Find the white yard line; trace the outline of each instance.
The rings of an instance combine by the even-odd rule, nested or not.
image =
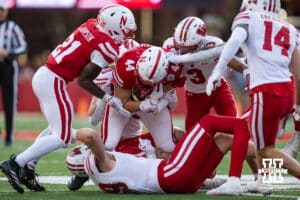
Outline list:
[[[287,195],[283,195],[271,194],[273,195],[269,195],[265,197],[270,197],[285,198],[294,198],[296,199],[300,197],[298,196]],[[264,195],[260,194],[245,193],[243,193],[242,196],[250,196],[261,197]]]
[[[70,178],[72,176],[38,176],[39,180],[41,183],[60,184],[66,184]],[[274,187],[281,187],[283,186],[288,187],[292,186],[291,187],[299,188],[300,190],[300,181],[297,179],[293,177],[289,176],[285,177],[283,177],[283,183],[281,184],[273,184]],[[253,175],[244,175],[241,177],[241,181],[242,185],[244,185],[254,180]],[[227,175],[218,175],[215,177],[227,179]],[[1,177],[0,180],[0,181],[7,180],[5,177]],[[87,183],[90,185],[94,184],[90,181]]]
[[[283,182],[282,184],[273,184],[273,186],[275,190],[294,189],[299,189],[294,191],[298,191],[300,190],[300,181],[293,177],[287,176],[288,177],[284,177]],[[69,180],[71,176],[38,176],[40,183],[55,184],[62,184],[66,185]],[[253,175],[244,175],[241,177],[241,181],[242,185],[245,185],[250,182],[254,180]],[[226,180],[227,176],[225,175],[217,175],[218,178],[225,178]],[[261,196],[258,194],[245,193],[245,195],[247,195],[252,196],[250,195],[257,196]],[[93,181],[89,181],[84,184],[86,185],[93,185]],[[0,181],[7,181],[6,177],[2,177],[1,176]],[[283,195],[282,196],[282,198],[288,198],[287,196]],[[273,195],[271,196],[281,197],[280,195]],[[295,197],[297,196],[293,196],[291,197]],[[3,190],[0,191],[3,192]]]

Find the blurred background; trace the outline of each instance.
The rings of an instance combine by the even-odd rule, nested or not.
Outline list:
[[[28,57],[23,56],[19,57],[20,68],[19,85],[18,111],[33,112],[40,112],[40,108],[31,88],[31,79],[33,74],[45,61],[51,50],[64,40],[67,35],[71,33],[74,29],[89,18],[95,18],[100,8],[110,3],[120,3],[132,9],[135,15],[138,28],[136,35],[136,40],[141,43],[149,43],[157,45],[162,45],[163,41],[172,35],[175,27],[180,20],[187,16],[196,16],[200,17],[207,23],[208,29],[208,34],[218,36],[226,41],[229,36],[231,23],[235,15],[238,13],[241,2],[240,0],[133,0],[6,0],[10,8],[9,18],[17,22],[23,29],[29,46]],[[75,80],[68,87],[75,111],[80,116],[84,117],[91,98],[89,94],[78,88]],[[300,0],[282,0],[282,17],[289,21],[300,29]],[[230,75],[232,82],[232,88],[237,99],[242,98],[244,84],[242,78],[233,74]],[[176,114],[184,114],[185,110],[184,101],[180,101],[179,107],[173,112]],[[179,89],[179,98],[184,98],[184,93]],[[243,100],[236,106],[245,107]],[[2,111],[2,103],[0,103],[0,111]]]

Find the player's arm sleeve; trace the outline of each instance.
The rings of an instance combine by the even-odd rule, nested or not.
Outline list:
[[[237,26],[233,31],[229,39],[226,43],[223,50],[216,67],[218,69],[215,69],[225,73],[227,70],[227,66],[234,57],[242,43],[247,39],[247,32],[244,28]]]
[[[109,64],[98,50],[94,50],[91,54],[90,58],[91,62],[95,64],[101,68],[105,68]]]
[[[196,51],[196,52],[189,53],[181,55],[170,54],[168,57],[168,60],[173,63],[179,64],[180,63],[186,63],[201,62],[202,60],[212,58],[220,55],[224,47],[224,45],[219,45],[208,49]]]

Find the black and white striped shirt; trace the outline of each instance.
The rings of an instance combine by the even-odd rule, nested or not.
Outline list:
[[[9,20],[3,21],[5,22],[0,23],[0,49],[4,49],[8,52],[9,56],[10,57],[7,58],[12,59],[16,56],[25,53],[27,50],[27,43],[26,43],[24,34],[20,27],[13,21]]]

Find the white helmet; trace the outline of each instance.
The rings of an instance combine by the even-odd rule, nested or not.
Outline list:
[[[137,28],[136,27],[135,19],[133,14],[129,9],[124,6],[115,4],[114,4],[102,8],[99,12],[98,17],[98,22],[101,28],[104,32],[112,37],[116,42],[120,44],[124,40],[128,38],[134,38],[134,34]]]
[[[141,54],[141,55],[137,62],[137,74],[140,81],[144,84],[149,86],[153,86],[153,87],[159,84],[164,79],[167,74],[168,61],[166,55],[166,54],[162,48],[153,46],[148,48]]]
[[[166,77],[167,73],[168,62],[166,54],[163,49],[159,47],[152,46],[148,48],[140,55],[140,56],[137,62],[136,82],[133,88],[132,94],[134,99],[137,100],[144,100],[152,91],[155,86],[162,82],[165,77]]]
[[[66,165],[70,172],[77,176],[85,177],[88,175],[85,173],[84,166],[84,160],[90,151],[88,147],[85,145],[79,145],[70,150],[66,158]]]
[[[186,18],[180,21],[175,30],[174,35],[174,42],[177,47],[181,49],[187,49],[185,50],[190,51],[194,50],[199,47],[201,48],[205,41],[205,38],[207,30],[206,24],[199,18],[197,17],[186,17]]]
[[[240,10],[241,11],[247,11],[245,10],[260,12],[266,13],[275,17],[279,17],[280,15],[280,11],[281,5],[280,0],[243,0],[242,3]]]

